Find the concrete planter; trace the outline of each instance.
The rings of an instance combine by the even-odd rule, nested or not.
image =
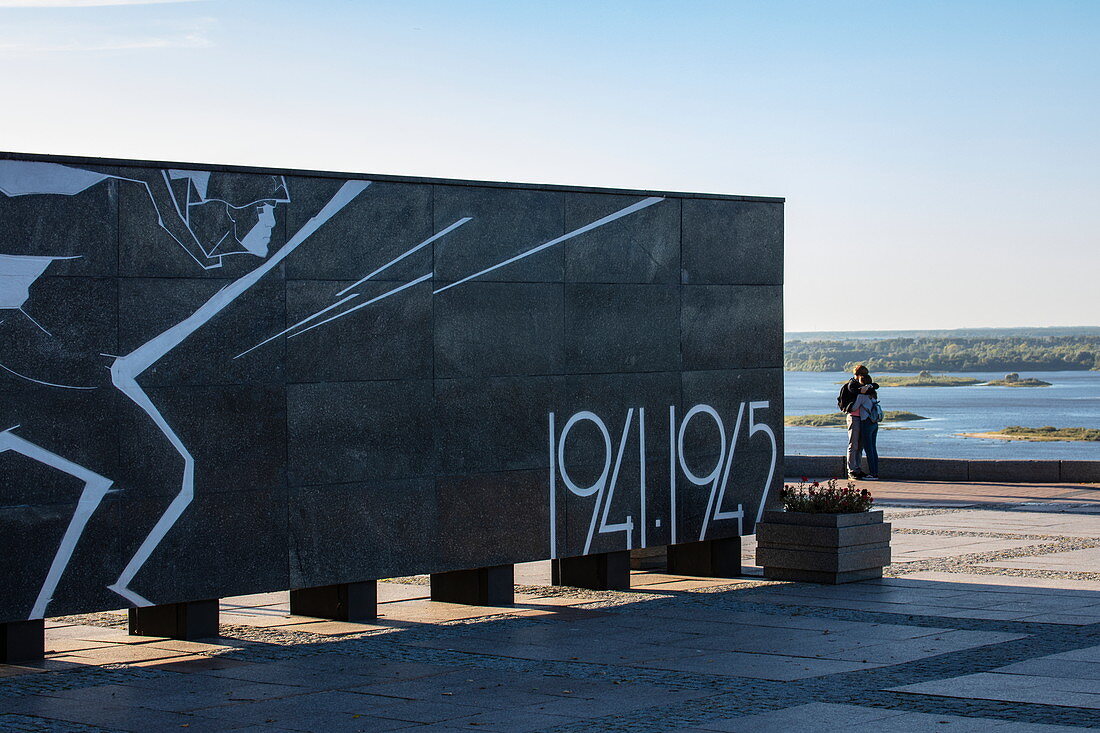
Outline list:
[[[835,584],[882,577],[882,567],[890,564],[890,524],[883,522],[883,511],[837,514],[767,511],[757,526],[757,564],[763,566],[765,577],[770,579]]]

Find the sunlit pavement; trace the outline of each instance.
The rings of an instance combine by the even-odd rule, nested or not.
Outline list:
[[[892,577],[842,586],[766,582],[755,576],[721,581],[636,571],[630,592],[598,592],[550,587],[546,562],[517,568],[517,603],[506,610],[430,602],[422,579],[380,583],[380,618],[373,624],[353,624],[290,616],[285,592],[227,599],[222,603],[222,637],[203,643],[127,636],[122,613],[56,619],[47,624],[48,661],[28,666],[0,665],[0,730],[9,731],[374,731],[599,731],[824,731],[866,725],[880,730],[1048,731],[1100,725],[1100,486],[879,482],[873,489],[894,528]],[[753,564],[752,538],[746,538],[744,563]]]

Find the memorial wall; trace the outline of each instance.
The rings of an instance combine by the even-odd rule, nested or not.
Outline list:
[[[775,505],[782,479],[782,199],[630,191],[0,154],[0,589],[0,622],[711,540],[751,533],[765,502]]]

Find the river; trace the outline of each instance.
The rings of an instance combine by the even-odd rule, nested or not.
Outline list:
[[[1100,372],[1059,371],[1055,372],[1020,372],[1021,378],[1032,377],[1053,383],[1051,387],[884,387],[878,392],[883,409],[910,411],[931,419],[927,420],[884,424],[878,439],[879,454],[889,456],[963,458],[972,459],[1073,459],[1100,460],[1100,442],[1025,442],[960,437],[956,434],[995,431],[1011,425],[1100,428]],[[785,411],[787,415],[828,413],[836,410],[837,383],[847,378],[846,374],[815,372],[785,372]],[[845,440],[843,428],[785,427],[786,453],[794,455],[831,455],[843,453]],[[1004,373],[967,373],[957,375],[987,380],[1004,378]]]

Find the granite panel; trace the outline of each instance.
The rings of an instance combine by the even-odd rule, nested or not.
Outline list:
[[[442,570],[457,570],[537,560],[549,557],[549,519],[545,470],[495,473],[471,473],[460,476],[442,476],[437,481],[439,515],[438,538]]]
[[[139,383],[148,386],[216,385],[223,384],[281,384],[284,380],[283,342],[275,341],[253,351],[247,351],[268,337],[283,330],[285,321],[284,286],[279,275],[273,272],[246,291],[141,374]],[[128,354],[186,320],[231,281],[207,278],[122,278],[119,285],[119,353]]]
[[[394,479],[433,475],[434,469],[432,413],[433,407],[432,381],[428,380],[408,380],[288,385],[287,390],[287,412],[289,445],[287,470],[289,484],[295,486],[368,481],[375,479]]]
[[[781,367],[783,358],[782,337],[782,288],[773,286],[685,286],[682,294],[681,333],[683,369],[694,370]]]
[[[688,199],[683,201],[682,244],[682,282],[686,284],[728,284],[783,285],[783,203],[716,200],[712,199]]]
[[[642,545],[641,493],[644,478],[646,498],[647,545],[655,545],[669,531],[669,407],[680,404],[680,375],[676,372],[556,377],[554,394],[556,499],[565,516],[559,532],[559,557],[582,555],[591,528],[591,552],[610,552]],[[599,531],[609,526],[625,524],[630,516],[631,531]],[[571,419],[584,411],[592,414],[568,426]],[[607,522],[603,522],[603,510],[607,509]],[[594,512],[599,512],[594,526],[592,520]],[[644,450],[641,442],[644,425]],[[613,477],[615,489],[610,491]]]
[[[324,279],[357,281],[420,245],[433,234],[431,186],[390,182],[373,182],[337,213],[286,260],[286,277],[296,279]],[[341,179],[290,177],[288,181],[291,201],[288,205],[287,228],[292,235],[325,206],[346,182]],[[389,280],[408,281],[432,270],[432,248],[429,244],[386,268],[377,277]]]
[[[453,379],[437,380],[435,384],[435,408],[437,452],[441,472],[447,474],[505,471],[548,467],[548,415],[552,408],[553,385],[550,377],[530,378],[504,377],[487,379]]]
[[[559,284],[471,282],[435,295],[435,374],[436,378],[517,375],[540,375],[561,373],[564,361],[563,334],[563,287]]]
[[[440,565],[440,548],[437,539],[439,523],[435,482],[432,478],[396,480],[336,485],[297,487],[290,491],[289,521],[290,587],[301,588],[423,573]]]
[[[604,283],[661,283],[674,284],[680,282],[680,229],[681,203],[679,199],[667,198],[662,201],[580,235],[565,244],[565,277],[567,282]],[[565,229],[572,232],[642,201],[644,197],[582,193],[570,193],[565,195]]]
[[[744,511],[743,534],[750,534],[759,509],[760,497],[774,463],[767,495],[769,508],[777,503],[783,479],[783,406],[781,369],[753,369],[700,372],[684,372],[682,376],[682,403],[677,417],[678,431],[677,440],[679,469],[677,483],[677,515],[681,541],[701,533],[706,504],[714,484],[695,485],[684,471],[685,465],[698,480],[710,476],[723,457],[731,468],[726,488],[722,511],[732,511],[740,503]],[[726,446],[724,450],[720,447],[718,424],[706,409],[701,409],[685,422],[690,412],[699,405],[711,407],[721,420]],[[729,535],[733,520],[716,523],[708,522],[706,538],[714,538],[716,530]],[[683,435],[681,450],[679,432]],[[731,463],[729,447],[733,447]]]
[[[114,278],[58,277],[42,276],[30,286],[29,295],[21,310],[11,309],[0,310],[0,377],[4,382],[45,383],[69,387],[94,388],[110,384],[110,375],[107,369],[113,359],[102,354],[117,354],[117,286]]]
[[[113,481],[118,481],[118,459],[119,431],[116,421],[117,411],[133,404],[115,390],[103,388],[92,390],[60,390],[0,375],[0,428],[17,439],[32,444],[33,448],[19,447],[4,439],[5,450],[0,453],[0,506],[63,504],[75,500],[84,483],[58,467],[60,461],[68,461]],[[42,450],[51,454],[50,463],[27,457],[21,453]]]
[[[564,233],[564,193],[526,189],[509,189],[468,186],[438,186],[434,186],[434,230],[439,231],[468,216],[469,221],[434,243],[434,270],[436,278],[445,281],[457,281],[502,263],[559,237]],[[558,244],[478,277],[482,281],[535,282],[561,282],[563,277],[564,248]]]
[[[404,283],[380,282],[364,283],[355,289],[359,297],[310,321],[305,328],[361,305],[359,309],[330,322],[307,331],[299,329],[285,339],[287,359],[288,380],[293,382],[360,381],[398,379],[431,379],[433,367],[432,334],[432,288],[428,281],[384,297]],[[290,281],[287,285],[287,323],[291,326],[326,308],[348,295],[337,295],[351,282],[309,281]],[[385,298],[365,306],[372,299]]]
[[[646,453],[649,460],[667,457],[669,406],[680,404],[680,375],[676,372],[657,372],[598,375],[578,375],[557,377],[554,381],[553,410],[555,414],[556,434],[560,437],[572,416],[583,411],[594,413],[607,429],[614,452],[618,452],[623,432],[627,425],[628,412],[633,409],[625,456],[638,456],[639,424],[644,418]],[[570,466],[603,466],[606,456],[605,443],[600,430],[592,421],[586,419],[578,422],[570,431],[565,448],[565,456]]]
[[[215,598],[288,588],[287,491],[284,487],[247,491],[198,494],[152,554],[130,585],[131,589],[156,604]],[[137,549],[169,504],[168,498],[126,494],[121,499],[123,556],[128,559]]]
[[[570,479],[586,496],[581,496],[565,483],[559,470],[555,473],[556,551],[558,557],[576,557],[587,553],[614,552],[646,546],[651,547],[669,544],[672,525],[670,521],[669,464],[667,456],[643,463],[635,456],[625,455],[615,471],[615,456],[606,474],[598,467],[567,467]],[[618,444],[613,447],[617,457]]]
[[[0,195],[0,240],[4,255],[63,258],[51,262],[46,271],[50,275],[111,276],[117,274],[117,197],[118,181],[107,179],[93,185],[81,192],[70,195],[54,194],[34,194],[14,196]]]
[[[196,496],[261,489],[268,490],[285,486],[285,464],[287,451],[285,395],[282,386],[157,387],[144,390],[150,400],[194,459],[194,484]],[[183,459],[151,417],[134,404],[119,413],[119,486],[128,492],[144,496],[173,496],[181,491]]]
[[[0,557],[4,557],[4,592],[0,594],[0,623],[28,618],[44,585],[63,538],[77,510],[83,483],[68,476],[70,484],[66,501],[46,504],[30,503],[0,505]],[[108,494],[90,516],[45,610],[46,615],[53,616],[124,607],[127,602],[107,589],[122,569],[118,494]]]
[[[212,172],[207,183],[207,203],[198,204],[198,192],[184,180],[168,180],[160,168],[117,168],[117,174],[131,180],[120,180],[118,186],[119,273],[124,276],[143,277],[210,277],[218,279],[236,279],[258,268],[287,241],[285,221],[287,204],[278,201],[286,195],[281,177],[261,174]],[[241,244],[250,235],[257,237],[250,249]]]
[[[566,284],[564,300],[565,324],[565,370],[571,373],[596,373],[670,371],[680,369],[680,294],[677,286],[620,284]]]

